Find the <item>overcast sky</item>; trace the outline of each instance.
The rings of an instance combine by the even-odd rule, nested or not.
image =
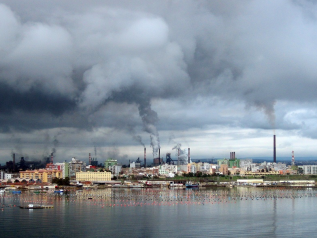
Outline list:
[[[291,151],[295,150],[295,156],[315,156],[317,152],[317,2],[310,0],[225,1],[179,0],[143,1],[67,0],[0,0],[0,163],[10,160],[12,152],[30,159],[39,159],[55,150],[55,161],[68,161],[73,157],[87,161],[89,152],[101,162],[110,157],[123,161],[143,158],[143,147],[147,147],[147,159],[152,160],[160,147],[163,158],[168,151],[175,158],[177,144],[185,151],[190,146],[192,159],[229,157],[230,151],[235,151],[238,158],[269,157],[273,154],[273,133],[277,134],[277,157],[291,157]]]

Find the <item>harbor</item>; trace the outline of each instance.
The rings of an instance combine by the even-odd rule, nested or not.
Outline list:
[[[176,237],[180,236],[202,237],[215,231],[223,230],[222,234],[227,237],[277,237],[282,234],[291,237],[303,235],[308,235],[308,231],[303,231],[301,221],[313,216],[317,210],[314,205],[317,201],[317,189],[311,188],[292,189],[279,187],[271,188],[241,186],[232,188],[226,187],[175,189],[162,188],[134,189],[125,188],[117,189],[93,189],[71,190],[67,193],[59,194],[49,190],[45,193],[37,194],[32,191],[24,191],[20,194],[4,193],[0,195],[0,213],[7,218],[0,225],[0,229],[7,235],[4,237],[18,236],[22,234],[26,236],[38,236],[45,233],[50,237],[82,237],[87,235],[87,227],[100,226],[104,229],[94,229],[94,236],[99,237],[104,235],[103,230],[107,229],[107,235],[114,237],[128,234],[132,237],[167,237]],[[16,229],[10,230],[8,225],[10,220],[14,220],[17,225]],[[196,224],[197,229],[187,229],[191,224]],[[310,231],[313,227],[308,224],[306,228]],[[73,224],[77,224],[75,230]],[[261,225],[260,230],[258,221]],[[143,221],[144,225],[140,225]]]

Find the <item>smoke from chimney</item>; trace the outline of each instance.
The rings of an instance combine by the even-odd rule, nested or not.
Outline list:
[[[146,148],[144,146],[144,166],[146,169]]]
[[[15,153],[13,153],[13,171],[15,171]]]
[[[53,153],[51,153],[51,161],[50,161],[53,165]]]
[[[190,163],[190,148],[188,148],[188,163]]]
[[[276,163],[276,135],[273,135],[273,162]]]

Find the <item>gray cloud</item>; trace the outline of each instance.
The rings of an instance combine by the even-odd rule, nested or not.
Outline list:
[[[133,140],[141,145],[152,144],[154,157],[160,145],[159,130],[182,130],[190,128],[203,128],[214,125],[224,125],[243,128],[294,130],[303,130],[303,135],[311,137],[308,132],[313,126],[313,122],[298,123],[288,112],[297,110],[292,104],[303,105],[313,110],[317,97],[315,92],[317,71],[314,63],[316,59],[316,21],[317,5],[310,1],[252,1],[246,0],[237,2],[211,1],[92,1],[30,1],[2,0],[0,6],[0,119],[2,132],[42,130],[67,127],[88,130],[106,127],[127,132]],[[287,102],[287,112],[279,106]],[[149,138],[144,137],[144,131]]]

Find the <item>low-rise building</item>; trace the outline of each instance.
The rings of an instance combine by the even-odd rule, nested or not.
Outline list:
[[[85,172],[86,170],[86,163],[83,162],[74,158],[72,158],[72,160],[69,164],[69,178],[72,180],[76,178],[76,173],[78,172],[82,172],[80,171]]]
[[[104,167],[105,169],[109,169],[109,166],[117,165],[118,164],[117,160],[109,158],[109,159],[106,160],[104,164]]]
[[[298,166],[298,168],[302,170],[303,174],[308,175],[313,175],[317,174],[317,165],[301,165],[303,166]]]
[[[62,175],[65,180],[66,177],[70,177],[69,174],[69,163],[65,162],[61,163],[54,163],[58,166],[57,168],[58,170],[62,170],[62,174],[64,175]]]
[[[111,172],[93,172],[87,171],[89,172],[76,172],[76,180],[79,181],[85,181],[96,182],[100,182],[111,181]]]
[[[219,170],[219,172],[223,174],[224,175],[228,175],[228,165],[226,164],[221,164]]]
[[[122,166],[120,165],[111,165],[113,166],[109,166],[109,169],[114,176],[118,176],[120,173],[122,169]]]
[[[176,165],[162,164],[164,165],[160,165],[159,168],[159,174],[162,175],[169,176],[169,178],[171,174],[176,174],[177,172],[177,165]]]
[[[20,171],[20,178],[24,179],[29,180],[44,182],[52,182],[52,179],[55,178],[62,178],[62,171],[60,170],[54,170],[41,169],[37,170],[32,170]]]

